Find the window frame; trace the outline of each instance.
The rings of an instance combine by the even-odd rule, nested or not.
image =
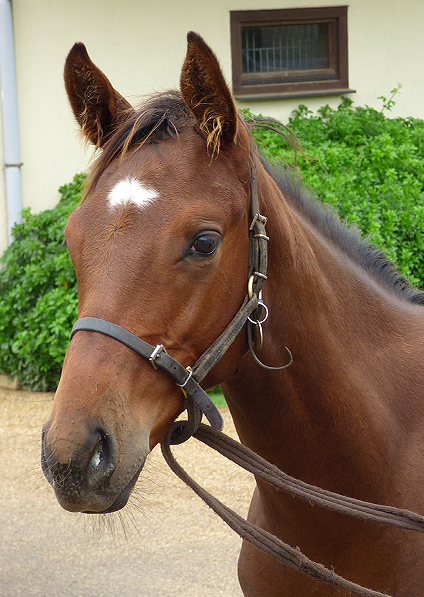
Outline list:
[[[266,99],[278,97],[296,97],[314,95],[333,95],[352,92],[348,86],[348,57],[347,6],[260,10],[236,11],[230,11],[233,92],[237,99]],[[297,71],[286,71],[285,76],[282,71],[278,76],[275,71],[271,73],[242,73],[242,50],[241,33],[242,27],[269,26],[307,24],[312,23],[329,23],[329,68]],[[257,83],[252,82],[257,79]]]

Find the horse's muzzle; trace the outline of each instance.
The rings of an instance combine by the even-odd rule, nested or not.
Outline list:
[[[66,458],[60,456],[59,441],[54,438],[54,433],[47,426],[43,427],[41,464],[44,475],[55,491],[57,499],[63,508],[72,512],[101,513],[113,512],[125,506],[142,468],[142,464],[134,474],[123,475],[117,484],[110,481],[116,471],[118,460],[118,453],[114,436],[102,423],[92,423],[84,442],[78,446],[73,451],[65,450]]]

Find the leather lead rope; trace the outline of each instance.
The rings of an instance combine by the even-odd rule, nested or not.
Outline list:
[[[339,512],[370,521],[393,526],[404,529],[424,532],[424,517],[407,510],[365,502],[330,492],[305,483],[287,475],[252,451],[224,434],[205,425],[201,424],[193,436],[251,473],[265,480],[279,490],[283,490],[292,495]],[[326,582],[345,590],[367,597],[391,597],[386,593],[382,593],[366,588],[347,580],[308,558],[298,550],[288,545],[277,537],[244,519],[205,490],[188,475],[175,459],[169,446],[171,433],[161,441],[162,453],[171,470],[185,483],[241,537],[285,564],[311,576],[317,580]]]

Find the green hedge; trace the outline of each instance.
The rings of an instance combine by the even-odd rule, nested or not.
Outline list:
[[[69,339],[70,330],[77,317],[77,288],[75,272],[64,242],[63,230],[68,216],[76,206],[80,197],[84,175],[76,175],[72,183],[60,188],[61,198],[59,203],[54,209],[44,211],[34,215],[29,208],[22,210],[23,221],[13,228],[14,240],[2,256],[0,274],[0,372],[16,377],[24,388],[43,391],[53,390],[57,385]]]
[[[424,286],[424,121],[412,118],[387,118],[383,112],[369,107],[352,107],[352,101],[345,97],[337,110],[324,106],[315,115],[303,104],[294,112],[287,125],[296,136],[304,152],[296,156],[297,168],[303,182],[322,202],[332,204],[339,216],[358,227],[371,243],[383,249],[387,257],[396,264],[402,274],[414,285]],[[253,133],[260,148],[271,161],[283,161],[293,168],[295,160],[293,150],[284,143],[280,135],[270,130],[255,129]],[[390,100],[383,107],[390,108],[394,101]],[[259,121],[262,117],[253,117]]]
[[[340,216],[361,228],[374,244],[384,249],[387,255],[413,284],[423,285],[424,279],[424,121],[411,118],[387,118],[383,112],[367,107],[353,107],[351,100],[344,98],[339,108],[335,110],[326,105],[314,114],[301,104],[287,124],[298,139],[304,151],[294,158],[293,150],[284,142],[279,134],[267,129],[254,129],[254,135],[260,148],[271,160],[282,161],[294,169],[294,162],[303,181],[323,202],[332,204]],[[66,248],[63,244],[63,230],[68,216],[79,201],[84,175],[77,175],[72,183],[60,188],[61,200],[56,208],[35,215],[27,208],[23,213],[23,223],[14,227],[14,241],[0,259],[0,372],[16,377],[24,387],[34,390],[52,390],[57,386],[71,328],[77,317],[77,287],[75,273]],[[390,99],[383,107],[390,108],[393,103]]]

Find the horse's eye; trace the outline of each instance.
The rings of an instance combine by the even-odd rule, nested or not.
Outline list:
[[[191,246],[189,253],[194,254],[206,256],[213,254],[219,245],[220,237],[218,233],[210,232],[205,232],[198,235]]]

